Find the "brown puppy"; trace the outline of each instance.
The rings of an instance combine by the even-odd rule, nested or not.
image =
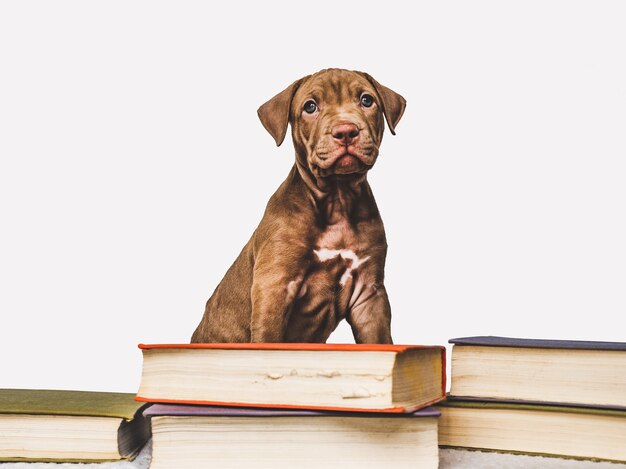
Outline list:
[[[404,111],[406,101],[402,97],[364,73],[337,69],[327,69],[298,80],[258,109],[258,114],[264,126],[279,145],[283,142],[290,122],[296,154],[295,164],[289,175],[270,200],[260,224],[207,303],[203,318],[192,336],[192,342],[324,342],[344,317],[350,323],[356,343],[391,343],[390,321],[391,311],[383,280],[387,246],[383,224],[366,176],[376,160],[384,129],[384,114],[392,134]]]

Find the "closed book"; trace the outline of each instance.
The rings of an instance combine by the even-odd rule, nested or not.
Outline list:
[[[454,397],[515,401],[519,400],[575,406],[587,406],[626,409],[626,343],[607,342],[519,339],[487,336],[462,338],[449,340],[453,344],[451,364],[452,376],[450,395]]]
[[[443,447],[465,448],[558,457],[626,462],[626,411],[613,409],[560,406],[518,402],[512,403],[471,401],[451,399],[436,406],[442,413],[439,423],[439,444]]]
[[[41,390],[0,389],[0,461],[85,462],[109,461],[123,459],[133,459],[150,436],[150,429],[147,421],[142,414],[143,406],[134,400],[134,395],[123,393]]]
[[[315,344],[247,344],[232,344],[140,345],[144,358],[142,376],[137,400],[149,402],[203,404],[366,411],[407,412],[438,402],[445,397],[445,348],[440,346],[363,345]]]
[[[319,411],[288,409],[272,409],[154,404],[143,413],[152,420],[153,441],[151,469],[196,469],[200,467],[214,467],[222,469],[312,469],[340,467],[344,469],[390,469],[436,469],[438,464],[437,421],[439,412],[432,408],[404,414]]]

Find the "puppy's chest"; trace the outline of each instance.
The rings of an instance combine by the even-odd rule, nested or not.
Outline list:
[[[363,282],[374,261],[368,252],[366,243],[362,242],[347,223],[340,223],[329,227],[319,235],[312,249],[311,255],[312,263],[310,270],[305,282],[309,286],[323,292],[331,292],[339,290],[352,290],[358,284]]]

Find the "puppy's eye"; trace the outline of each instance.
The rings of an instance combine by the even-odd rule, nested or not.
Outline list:
[[[310,100],[305,103],[303,108],[306,113],[311,114],[312,114],[318,109],[316,103],[312,100]]]
[[[371,95],[367,94],[363,94],[360,99],[361,105],[367,108],[371,107],[373,105],[374,101],[373,97]]]

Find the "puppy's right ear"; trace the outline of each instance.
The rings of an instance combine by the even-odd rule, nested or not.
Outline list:
[[[292,99],[296,91],[300,84],[304,79],[300,79],[291,84],[291,85],[265,103],[258,109],[257,113],[264,127],[271,135],[275,139],[277,146],[281,145],[285,138],[289,119],[290,108]]]

